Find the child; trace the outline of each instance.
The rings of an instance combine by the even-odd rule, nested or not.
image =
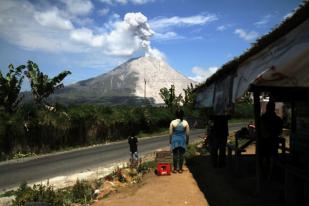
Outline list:
[[[137,145],[138,141],[136,137],[133,135],[131,135],[128,139],[129,147],[130,145],[131,159],[133,161],[137,161],[138,159]]]

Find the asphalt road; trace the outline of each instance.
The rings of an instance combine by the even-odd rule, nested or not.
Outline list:
[[[84,171],[91,168],[100,167],[116,162],[128,160],[129,156],[129,149],[127,141],[122,141],[120,142],[114,143],[80,149],[67,152],[62,152],[49,155],[44,155],[40,157],[32,158],[29,160],[9,161],[0,163],[0,192],[1,190],[18,186],[22,181],[33,182],[55,177]],[[139,142],[138,149],[140,154],[144,154],[168,146],[168,136],[161,136],[160,137],[156,137],[140,139]],[[205,130],[201,129],[196,130],[191,130],[190,142],[197,140]],[[245,124],[236,124],[229,126],[229,131],[235,131]]]

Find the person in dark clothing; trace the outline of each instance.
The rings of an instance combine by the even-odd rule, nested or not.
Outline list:
[[[128,142],[130,147],[131,158],[132,162],[133,160],[137,161],[138,159],[138,154],[137,149],[138,139],[133,135],[128,138]]]
[[[209,137],[209,141],[210,151],[212,163],[215,168],[218,167],[224,167],[226,163],[226,146],[228,134],[228,121],[229,117],[224,115],[219,115],[221,116],[214,116],[213,119],[213,124],[211,130],[210,128],[211,133]]]
[[[276,158],[278,154],[279,138],[282,132],[283,124],[282,119],[278,116],[276,115],[275,110],[275,103],[271,101],[267,104],[266,108],[266,112],[261,116],[261,139],[260,143],[261,161],[263,171],[270,179],[270,176],[272,172],[274,159]]]

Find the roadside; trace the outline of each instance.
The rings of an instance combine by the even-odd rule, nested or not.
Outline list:
[[[126,138],[125,140],[119,140],[111,142],[107,142],[99,144],[95,144],[87,146],[72,148],[70,148],[58,151],[54,151],[49,153],[43,154],[36,154],[32,153],[30,154],[32,155],[23,157],[22,155],[18,158],[1,161],[0,162],[0,166],[3,165],[7,164],[25,162],[30,160],[53,156],[70,153],[73,152],[86,150],[94,148],[97,148],[106,145],[111,145],[125,143],[127,142]],[[161,132],[146,136],[144,133],[143,136],[137,139],[140,141],[162,137],[167,136],[167,132]],[[201,133],[206,130],[203,129],[197,129],[192,130],[192,134]]]
[[[189,169],[185,166],[183,174],[172,174],[168,176],[156,176],[153,172],[148,174],[143,178],[143,182],[130,188],[124,188],[120,190],[116,193],[111,194],[110,196],[99,201],[94,204],[94,206],[101,206],[105,205],[114,206],[124,205],[129,206],[162,206],[177,205],[200,206],[208,206],[208,203],[203,194],[200,190]]]
[[[261,205],[269,205],[273,204],[277,197],[269,197],[273,194],[268,194],[269,201],[265,198],[257,198],[255,195],[255,184],[254,173],[252,176],[252,171],[255,161],[252,166],[252,156],[255,152],[255,145],[253,144],[246,149],[243,165],[247,170],[236,173],[233,169],[233,163],[225,168],[213,168],[210,162],[210,158],[208,153],[200,152],[199,148],[191,148],[192,155],[187,162],[184,173],[180,174],[172,174],[169,176],[157,176],[153,173],[148,174],[143,178],[143,182],[132,187],[122,188],[100,200],[92,204],[95,206],[102,206],[106,205],[113,206],[123,205],[130,206],[169,206],[171,205],[206,206],[210,205],[221,206],[229,205],[234,206]],[[201,148],[201,144],[196,147]]]
[[[78,151],[85,150],[98,147],[105,145],[116,144],[122,143],[128,141],[121,139],[123,140],[118,140],[110,142],[107,142],[89,145],[86,146],[70,147],[60,150],[51,151],[51,152],[43,154],[39,154],[31,153],[26,154],[18,153],[15,157],[15,158],[0,161],[0,165],[5,164],[23,162],[44,157],[52,156],[57,155],[73,152]],[[159,133],[145,134],[143,133],[138,139],[142,140],[143,139],[147,139],[161,137],[167,135],[167,132],[157,132]]]
[[[0,160],[0,165],[14,163],[23,162],[35,159],[57,155],[64,154],[72,152],[85,150],[98,147],[105,145],[116,144],[122,143],[127,141],[126,139],[124,140],[118,140],[111,142],[107,142],[96,144],[84,146],[74,147],[70,147],[60,150],[50,151],[52,152],[42,154],[38,154],[30,152],[25,154],[20,152],[16,154],[15,155],[12,159],[2,160]],[[149,139],[154,138],[162,137],[168,135],[167,128],[166,130],[162,130],[156,133],[142,133],[138,135],[137,136],[140,141]],[[231,119],[229,122],[229,127],[240,127],[245,125],[250,121],[247,119]],[[205,129],[196,128],[193,128],[192,131],[194,133],[201,133],[205,131]]]

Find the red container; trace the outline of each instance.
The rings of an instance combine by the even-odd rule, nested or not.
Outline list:
[[[171,164],[169,163],[157,163],[157,174],[160,175],[170,175],[171,173]]]

